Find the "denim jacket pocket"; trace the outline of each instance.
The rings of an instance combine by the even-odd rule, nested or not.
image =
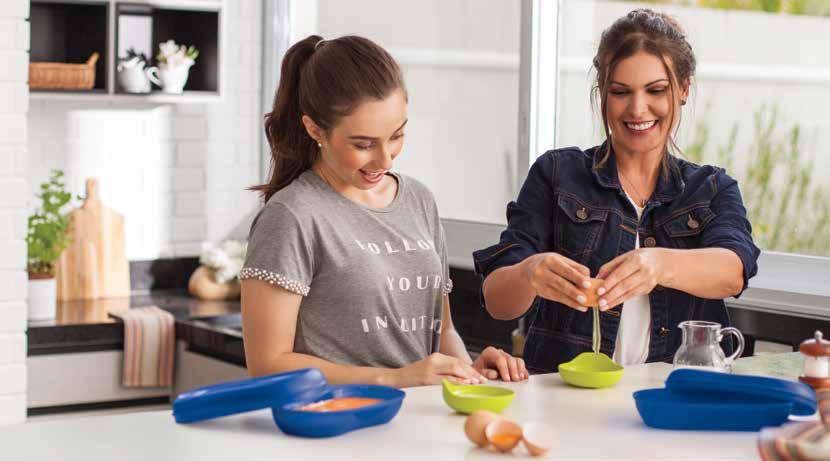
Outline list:
[[[705,228],[717,215],[707,206],[703,205],[690,209],[685,209],[675,213],[670,217],[663,221],[662,227],[668,236],[670,241],[678,248],[688,248],[695,245],[690,245],[689,239],[698,238]]]
[[[558,206],[567,219],[558,220],[556,227],[555,238],[556,247],[564,251],[567,256],[580,259],[595,248],[597,239],[603,228],[608,215],[608,210],[604,208],[594,207],[585,203],[573,196],[559,193]]]

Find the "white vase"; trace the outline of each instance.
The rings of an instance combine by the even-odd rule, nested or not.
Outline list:
[[[54,319],[56,315],[56,278],[46,278],[44,279],[29,279],[28,284],[28,302],[29,306],[28,313],[28,319],[33,320],[43,320]]]
[[[148,77],[152,82],[161,87],[163,93],[177,94],[181,94],[188,78],[191,65],[187,64],[183,64],[173,67],[162,65],[156,68],[155,66],[148,69]]]

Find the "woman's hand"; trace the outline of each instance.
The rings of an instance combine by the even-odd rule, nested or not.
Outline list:
[[[600,296],[599,305],[602,311],[608,310],[634,297],[650,293],[661,281],[660,277],[665,273],[664,269],[665,253],[663,248],[639,248],[621,255],[601,267],[596,278],[605,279],[603,283],[596,292]]]
[[[389,370],[393,373],[392,385],[398,388],[438,384],[445,378],[456,384],[478,384],[487,382],[487,378],[469,364],[458,358],[436,352],[423,359],[402,368]]]
[[[530,256],[525,260],[526,268],[526,275],[529,282],[538,295],[546,299],[558,302],[583,312],[587,311],[587,307],[583,305],[587,300],[586,295],[576,287],[591,288],[588,279],[590,275],[590,269],[557,253],[549,252]]]
[[[485,376],[490,379],[495,379],[500,378],[505,381],[519,381],[528,379],[529,374],[527,370],[523,359],[515,357],[500,349],[491,346],[484,349],[473,364],[472,367]]]

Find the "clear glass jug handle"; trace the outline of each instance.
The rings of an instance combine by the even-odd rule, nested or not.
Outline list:
[[[726,358],[727,363],[731,363],[737,358],[741,355],[744,349],[744,338],[741,332],[737,328],[733,327],[729,327],[725,328],[722,328],[719,332],[722,341],[723,335],[731,333],[737,337],[738,342],[738,346],[736,350],[733,354]]]

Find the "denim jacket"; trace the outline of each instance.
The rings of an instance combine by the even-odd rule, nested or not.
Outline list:
[[[606,148],[602,145],[584,151],[574,147],[550,151],[539,157],[531,168],[516,201],[507,205],[508,225],[497,244],[473,253],[476,272],[485,277],[498,268],[515,264],[536,253],[557,252],[588,267],[594,277],[602,265],[635,248],[636,232],[640,235],[641,246],[686,249],[717,247],[733,250],[743,263],[744,290],[749,279],[756,274],[759,250],[754,244],[737,182],[719,168],[697,165],[672,156],[668,175],[661,174],[654,193],[646,205],[639,223],[634,208],[625,196],[619,181],[613,151],[603,168],[593,170]],[[555,372],[560,364],[592,348],[592,312],[583,313],[559,303],[538,297],[525,315],[529,326],[523,356],[531,372]],[[713,321],[726,326],[731,322],[723,300],[703,299],[681,291],[658,286],[649,295],[651,310],[651,330],[647,361],[669,361],[680,344],[682,336],[677,324],[690,319]],[[602,352],[613,356],[622,307],[618,306],[601,314]],[[724,340],[724,349],[730,354],[731,343]]]

